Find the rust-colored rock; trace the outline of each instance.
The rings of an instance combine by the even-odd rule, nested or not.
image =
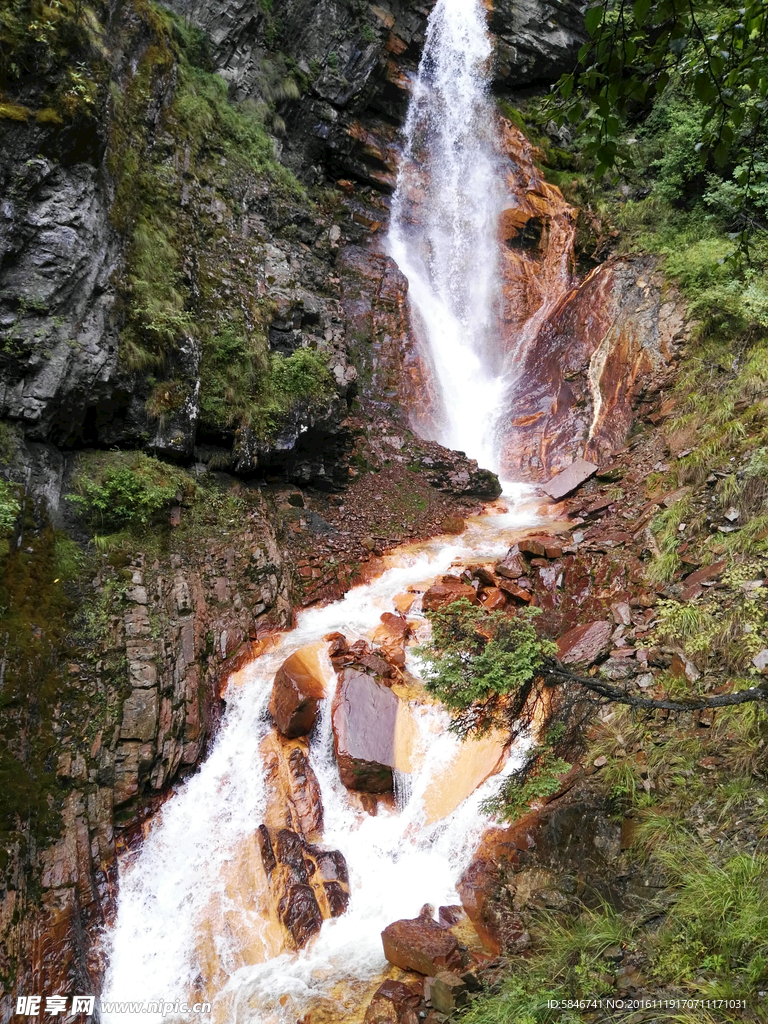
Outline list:
[[[422,599],[422,607],[424,611],[433,611],[466,597],[473,604],[478,604],[478,599],[473,587],[461,583],[457,578],[456,583],[436,583],[427,590]]]
[[[316,719],[319,701],[325,696],[325,681],[319,664],[316,644],[298,650],[287,659],[276,673],[270,703],[270,710],[278,730],[284,737],[293,738],[308,734]]]
[[[558,656],[564,664],[578,664],[591,665],[607,652],[610,645],[610,639],[614,628],[612,623],[603,620],[583,624],[575,627],[558,639]]]
[[[315,773],[305,753],[300,747],[296,747],[291,752],[288,758],[289,782],[291,794],[303,833],[307,836],[323,833],[323,808],[321,790]]]
[[[410,634],[411,628],[404,616],[395,614],[388,612],[384,612],[380,617],[382,623],[393,637],[404,638]]]
[[[367,1009],[363,1024],[419,1024],[419,1018],[416,1009],[421,1003],[421,995],[404,983],[392,979],[388,979],[380,985]]]
[[[398,700],[393,692],[370,675],[353,668],[346,668],[340,673],[332,710],[332,720],[335,753],[342,782],[347,788],[373,793],[391,792],[393,786],[392,770],[395,766],[395,734],[398,705]]]
[[[404,970],[413,970],[424,975],[433,976],[446,967],[459,966],[461,962],[457,939],[434,921],[423,917],[401,920],[387,926],[382,933],[382,938],[385,957],[392,964]]]
[[[499,576],[508,579],[514,580],[526,575],[528,568],[523,559],[518,554],[509,555],[494,567],[497,578]]]
[[[684,583],[686,587],[696,585],[716,579],[726,569],[727,562],[724,558],[710,565],[701,567],[693,572],[685,578]]]
[[[486,609],[490,611],[494,611],[505,607],[507,603],[507,599],[503,591],[497,587],[490,587],[481,591],[479,596],[481,602]]]
[[[470,575],[479,581],[482,587],[492,587],[496,585],[496,580],[494,574],[489,569],[484,566],[478,565],[471,565],[466,568]]]
[[[498,588],[520,603],[528,604],[532,602],[533,596],[528,590],[524,589],[512,581],[505,579],[500,579],[498,583]]]

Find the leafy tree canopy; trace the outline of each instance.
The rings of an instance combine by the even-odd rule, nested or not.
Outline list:
[[[628,170],[633,166],[631,128],[645,119],[657,101],[669,90],[679,90],[697,111],[697,139],[695,147],[704,166],[710,166],[740,189],[741,231],[755,227],[754,208],[761,198],[768,169],[765,144],[768,103],[768,4],[763,0],[745,0],[740,4],[727,5],[709,0],[602,0],[588,8],[584,19],[589,38],[580,51],[576,70],[559,81],[550,109],[555,121],[561,126],[569,120],[585,140],[584,152],[595,160],[598,177],[612,170]]]

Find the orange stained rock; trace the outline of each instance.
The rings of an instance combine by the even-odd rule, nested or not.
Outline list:
[[[423,797],[426,821],[429,825],[449,815],[488,778],[500,770],[508,756],[508,734],[495,731],[478,739],[471,738],[464,741],[453,760],[427,788]]]
[[[267,805],[264,815],[264,823],[271,829],[288,828],[304,835],[311,841],[320,840],[323,827],[323,808],[318,781],[308,761],[308,744],[302,739],[288,740],[273,730],[263,740],[259,749],[260,762],[264,765],[267,782]]]
[[[254,836],[248,836],[240,842],[233,856],[222,870],[217,889],[213,891],[199,918],[196,945],[201,975],[206,986],[199,996],[213,1002],[214,1024],[222,1024],[228,1017],[225,1001],[216,999],[215,994],[225,987],[231,973],[242,967],[264,962],[287,950],[286,934],[273,907],[259,849]]]
[[[393,604],[395,608],[400,614],[405,615],[411,608],[415,600],[415,595],[411,593],[397,594],[393,599]]]

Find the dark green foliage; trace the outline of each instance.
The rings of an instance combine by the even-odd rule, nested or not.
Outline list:
[[[531,805],[556,794],[562,786],[562,776],[570,770],[571,764],[558,754],[558,750],[565,731],[563,723],[555,723],[546,733],[543,743],[534,745],[527,752],[522,764],[505,782],[498,794],[488,800],[485,805],[486,811],[503,821],[514,821],[527,811]]]
[[[204,425],[217,429],[239,425],[249,426],[262,436],[271,433],[279,423],[281,418],[297,401],[328,398],[334,393],[333,380],[323,360],[314,351],[301,348],[287,357],[277,354],[268,355],[265,336],[254,331],[250,336],[229,326],[210,337],[204,350],[201,368],[201,419]]]
[[[767,159],[765,121],[768,104],[768,9],[762,0],[748,0],[741,7],[718,4],[708,0],[634,0],[601,0],[587,9],[585,20],[589,41],[581,48],[577,70],[561,80],[554,105],[555,118],[562,124],[566,118],[579,128],[585,153],[594,160],[598,177],[610,169],[636,167],[633,141],[624,131],[629,125],[633,131],[671,92],[683,100],[675,133],[681,146],[662,160],[678,176],[681,169],[688,178],[712,174],[711,201],[723,207],[745,240],[765,211]],[[686,149],[685,168],[672,169]]]
[[[484,731],[495,725],[508,725],[517,718],[531,693],[533,680],[545,657],[553,652],[554,645],[538,636],[533,624],[535,609],[512,616],[499,612],[488,613],[463,598],[427,615],[433,627],[431,641],[419,649],[426,664],[424,676],[428,690],[436,695],[453,713],[455,729],[464,734],[473,730]]]
[[[80,506],[90,524],[95,528],[109,532],[128,527],[142,527],[148,525],[194,487],[188,475],[179,469],[139,452],[116,453],[82,458],[74,483],[77,493],[69,496],[69,500]]]
[[[14,526],[21,510],[21,503],[19,499],[19,487],[0,478],[0,537],[10,532]]]

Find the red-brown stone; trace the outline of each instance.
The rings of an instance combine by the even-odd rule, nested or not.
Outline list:
[[[404,638],[410,634],[411,628],[404,616],[385,611],[380,617],[382,623],[393,637]]]
[[[505,607],[507,603],[507,599],[503,591],[498,587],[488,587],[480,592],[480,601],[487,610],[492,611]]]
[[[474,589],[470,586],[460,583],[457,578],[456,583],[436,583],[426,591],[422,599],[422,607],[424,611],[433,611],[466,597],[472,604],[478,604],[478,599]]]
[[[278,908],[278,914],[281,921],[292,937],[297,947],[302,948],[310,938],[320,930],[322,923],[322,915],[314,893],[310,885],[301,883],[289,886],[280,901]]]
[[[270,710],[278,730],[284,737],[293,738],[307,734],[313,726],[316,718],[319,701],[325,696],[324,683],[310,657],[301,650],[291,655],[278,670],[275,677],[270,703]]]
[[[495,566],[496,575],[509,579],[517,579],[526,574],[528,568],[524,561],[517,555],[509,555],[501,562]]]
[[[558,656],[564,664],[592,664],[608,651],[613,627],[612,623],[603,620],[582,624],[571,629],[558,640]]]
[[[710,565],[699,568],[686,577],[684,581],[686,587],[696,585],[716,579],[723,572],[728,562],[724,559]]]
[[[413,970],[424,975],[434,976],[443,968],[460,965],[461,960],[456,937],[432,920],[421,917],[414,919],[401,920],[387,926],[382,933],[382,938],[385,956],[388,961],[404,970]]]
[[[526,603],[531,603],[533,594],[514,583],[510,580],[500,579],[498,583],[498,587],[507,594],[519,602]]]

